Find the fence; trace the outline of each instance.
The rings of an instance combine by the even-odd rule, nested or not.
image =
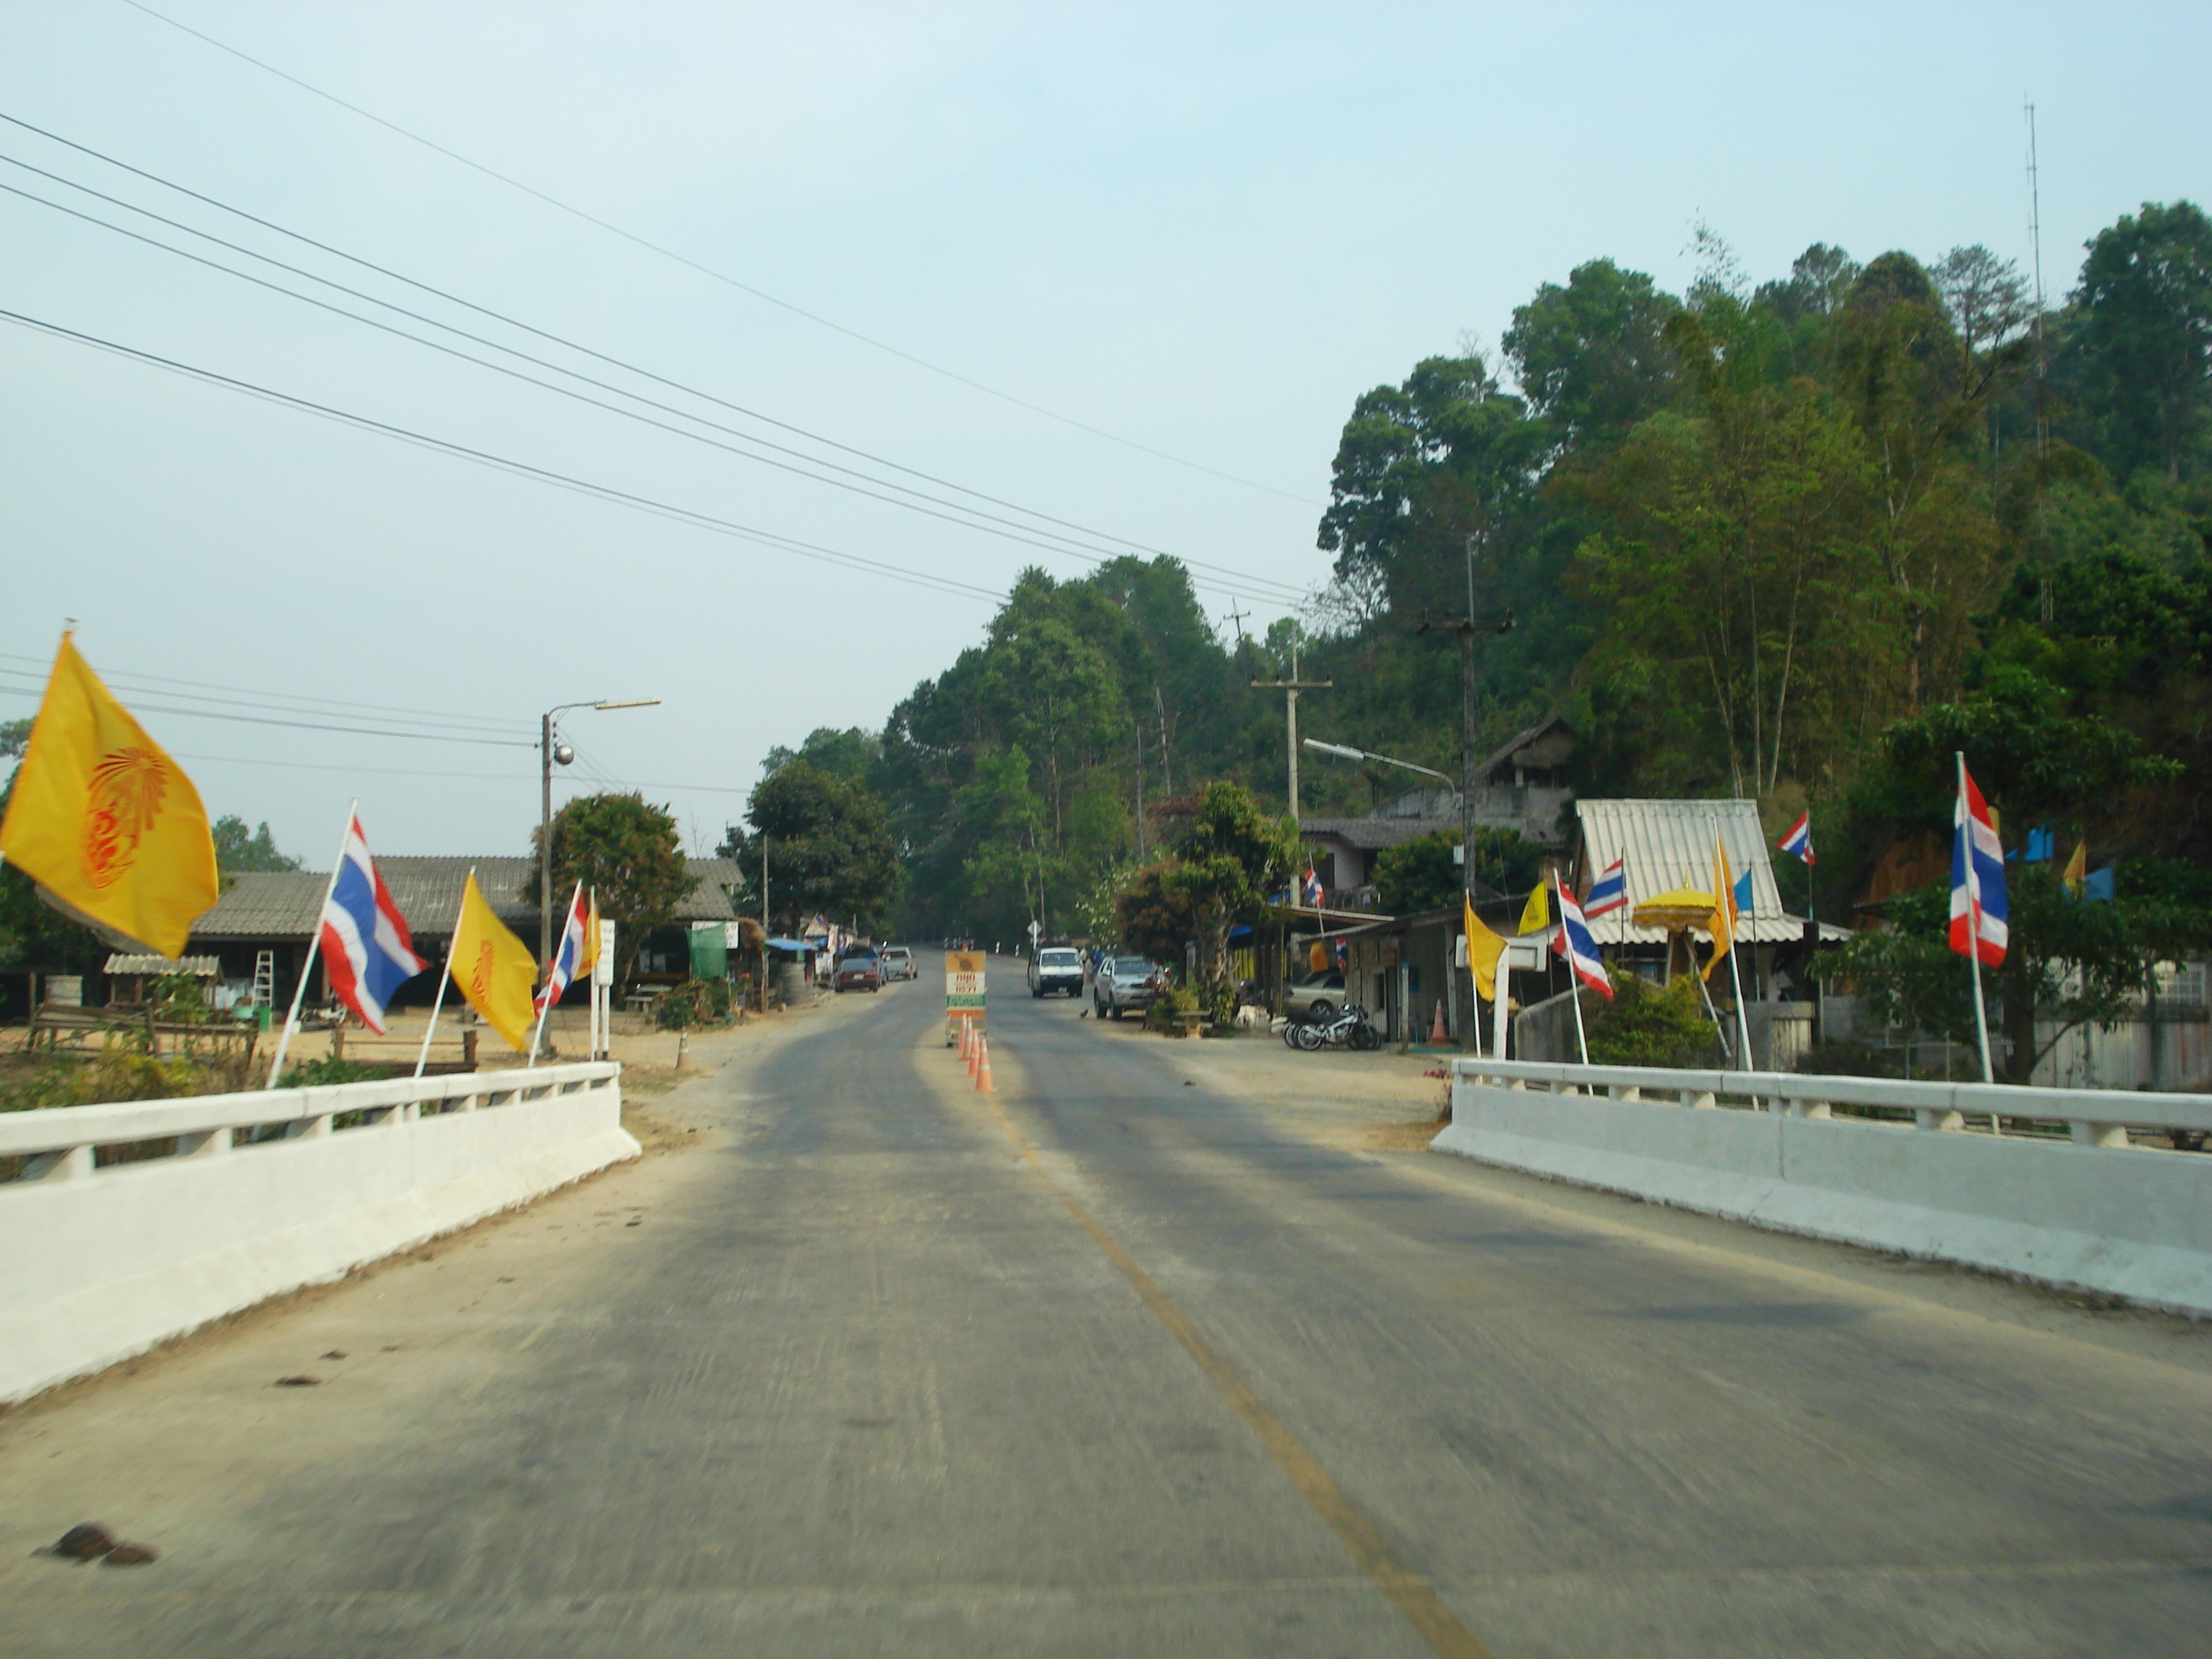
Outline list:
[[[2025,1088],[1779,1073],[1593,1066],[1459,1059],[1452,1061],[1454,1121],[1432,1143],[1436,1150],[1775,1228],[1968,1265],[2198,1315],[2212,1315],[2212,1158],[2144,1144],[2154,1139],[2185,1146],[2212,1132],[2212,1096]],[[2003,1133],[1959,1133],[1996,1120]]]
[[[638,1145],[620,1125],[620,1066],[605,1061],[141,1103],[118,1103],[0,1115],[0,1164],[16,1172],[0,1184],[0,1401],[13,1400],[96,1369],[275,1294],[325,1279],[524,1200],[637,1153]],[[100,1150],[129,1146],[131,1161],[106,1163]]]

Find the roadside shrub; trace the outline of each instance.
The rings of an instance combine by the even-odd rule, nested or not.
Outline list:
[[[280,1088],[298,1088],[337,1085],[383,1079],[393,1075],[391,1067],[338,1058],[325,1057],[288,1065],[277,1081]]]
[[[1611,970],[1614,995],[1611,1005],[1589,1021],[1587,1040],[1592,1062],[1602,1065],[1687,1067],[1711,1063],[1716,1047],[1715,1027],[1704,1013],[1697,979],[1686,973],[1663,988],[1633,974]]]
[[[1181,1030],[1182,1024],[1177,1015],[1198,1010],[1201,1005],[1198,991],[1188,986],[1178,986],[1159,995],[1147,1010],[1146,1022],[1148,1028],[1163,1034],[1174,1035]]]
[[[726,1024],[731,1019],[734,1005],[732,987],[726,979],[690,979],[665,993],[656,1011],[659,1025],[666,1030],[681,1030],[697,1025]]]

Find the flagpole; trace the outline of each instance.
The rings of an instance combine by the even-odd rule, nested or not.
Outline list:
[[[573,920],[576,905],[582,895],[582,884],[580,879],[572,896],[571,905],[564,921],[562,933],[555,947],[553,955],[545,964],[545,984],[541,993],[544,999],[538,1011],[538,1019],[533,1030],[530,1052],[526,1062],[526,1067],[534,1066],[540,1039],[555,999],[550,994],[556,963],[561,945],[565,945],[568,923]]]
[[[1555,892],[1559,906],[1558,925],[1569,969],[1569,991],[1573,1008],[1581,1063],[1586,1066],[1590,1064],[1583,1019],[1580,1006],[1581,981],[1576,968],[1571,935],[1567,932],[1566,905],[1559,873],[1555,866],[1553,872]]]
[[[1730,921],[1730,934],[1728,954],[1735,1005],[1741,1048],[1740,1069],[1747,1072],[1753,1070],[1751,1042],[1737,957],[1736,938],[1740,931],[1741,913],[1735,911],[1732,890],[1718,896],[1718,902],[1727,907],[1725,912]],[[1729,875],[1719,835],[1717,830],[1717,847],[1722,847],[1720,875]]]
[[[358,805],[357,796],[349,806],[346,828],[321,902],[317,909],[309,939],[308,950],[264,1088],[275,1089],[289,1043],[296,1031],[305,989],[319,951],[323,920],[350,842]]]
[[[465,878],[461,902],[445,956],[445,963],[429,1022],[427,1027],[414,1076],[419,1079],[424,1073],[436,1025],[441,1012],[443,998],[450,981],[454,945],[465,914],[467,882]],[[468,878],[473,878],[473,866],[468,872]]]
[[[1954,817],[1954,835],[1963,837],[1964,866],[1969,904],[1968,954],[1974,995],[1976,1033],[1984,1085],[1994,1084],[1993,1069],[1988,1038],[1986,1011],[1980,968],[1981,916],[1978,878],[1974,862],[1976,850],[1966,793],[1966,772],[1962,751],[1954,751],[1958,784]],[[1991,1113],[1992,1130],[1996,1131],[1996,1116]]]

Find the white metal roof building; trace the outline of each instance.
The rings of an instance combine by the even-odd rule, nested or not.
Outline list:
[[[1735,799],[1580,799],[1575,805],[1579,830],[1576,888],[1585,891],[1590,881],[1617,860],[1624,860],[1628,906],[1591,922],[1592,931],[1601,946],[1621,944],[1662,945],[1667,935],[1660,927],[1637,927],[1627,919],[1636,906],[1663,893],[1682,889],[1711,892],[1716,841],[1723,848],[1733,877],[1752,872],[1752,904],[1744,911],[1742,939],[1759,945],[1795,944],[1803,939],[1806,888],[1802,867],[1790,860],[1790,897],[1780,890],[1755,801]],[[1821,937],[1840,941],[1849,937],[1848,929],[1822,925]]]

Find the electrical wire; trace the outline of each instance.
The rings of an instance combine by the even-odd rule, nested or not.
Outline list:
[[[214,710],[170,707],[138,702],[133,710],[185,717],[349,734],[501,747],[534,748],[535,744],[520,739],[506,739],[344,726]],[[43,677],[22,676],[40,681],[40,691],[0,684],[0,692],[36,699],[42,696]],[[0,675],[16,675],[21,672],[0,668]]]
[[[902,501],[873,489],[834,478],[826,478],[803,467],[776,460],[769,457],[754,454],[750,451],[703,435],[620,406],[531,375],[495,362],[492,362],[434,340],[430,340],[393,325],[327,302],[224,264],[111,222],[3,183],[0,183],[0,192],[15,196],[21,199],[40,205],[145,245],[173,254],[191,262],[277,294],[297,300],[305,304],[400,338],[424,346],[428,349],[540,388],[669,434],[750,460],[853,493],[921,514],[967,529],[976,530],[1049,553],[1079,559],[1088,564],[1094,566],[1103,563],[1108,556],[1080,546],[1060,544],[1065,538],[1055,541],[1039,539],[1037,536],[1024,532],[1025,528],[993,528],[993,524],[975,522],[977,518],[988,519],[1003,526],[1011,521],[995,519],[995,515],[980,514],[975,509],[962,507],[956,503],[938,502],[936,498],[925,495],[905,486],[888,483],[887,488],[918,497],[919,501]],[[588,384],[601,386],[621,396],[630,398],[654,407],[664,409],[683,419],[693,421],[728,433],[749,443],[768,443],[763,441],[706,420],[656,402],[585,376],[576,375],[574,372],[514,350],[512,349],[451,327],[431,319],[419,317],[417,313],[407,312],[375,298],[326,281],[308,272],[298,271],[293,267],[282,265],[280,261],[266,261],[313,281],[325,282],[327,285],[356,295],[372,304],[383,305],[404,315],[413,316],[432,326],[443,328],[497,350],[507,351],[512,355],[523,357],[525,361],[539,363],[555,373],[568,374]],[[1194,585],[1200,583],[1232,598],[1247,599],[1263,603],[1280,603],[1285,602],[1277,596],[1225,586],[1218,583],[1194,577]],[[263,259],[266,257],[253,253],[252,250],[240,248],[234,250],[251,257]],[[920,502],[935,502],[951,511],[938,511],[935,507],[918,504]],[[23,165],[10,157],[0,155],[0,161],[8,161],[15,165]],[[787,453],[798,454],[782,446],[766,444],[769,447],[782,450]],[[836,466],[834,463],[822,462],[808,456],[814,465]],[[195,234],[204,234],[180,224],[177,228]],[[207,240],[216,241],[226,246],[235,246],[230,243],[221,243],[221,239],[210,237]],[[836,467],[836,471],[852,472],[852,469]],[[121,206],[130,208],[131,204],[120,202]],[[160,218],[160,216],[148,214],[149,217]],[[164,223],[175,223],[171,221],[162,220]],[[99,195],[95,191],[86,193]],[[855,477],[866,476],[854,473]],[[144,210],[131,209],[135,212]],[[114,200],[103,196],[102,199]]]
[[[112,689],[283,713],[337,713],[377,718],[401,724],[421,725],[477,732],[513,732],[522,722],[452,716],[365,704],[356,701],[324,699],[256,691],[246,688],[219,686],[125,672],[102,673],[102,680]],[[48,660],[17,653],[0,651],[0,660],[41,665]],[[0,672],[27,677],[24,672],[0,667]],[[231,692],[237,696],[210,696],[206,692]],[[182,689],[204,685],[205,690]],[[43,671],[36,677],[43,683]]]
[[[216,49],[481,174],[630,243],[796,316],[988,397],[1132,451],[1248,489],[1310,507],[1318,504],[1296,493],[1259,483],[1139,442],[1012,394],[878,339],[727,275],[467,157],[135,0],[123,3]]]
[[[296,231],[0,111],[0,120],[143,179],[447,302],[661,386],[836,450],[1059,528],[1137,553],[1176,558],[1194,571],[1207,570],[1252,591],[1238,591],[1206,583],[1233,597],[1292,605],[1304,599],[1304,589],[1229,567],[1170,553],[1165,550],[1060,518],[890,459],[717,396],[534,325]],[[384,300],[14,157],[0,154],[0,161],[232,252],[524,362],[798,459],[1001,526],[1013,523],[708,419]],[[10,186],[0,189],[234,276],[497,372],[667,430],[675,429],[383,324]],[[744,451],[730,452],[838,488],[854,488]],[[1095,562],[1117,556],[1071,542],[1078,556]]]
[[[994,605],[1003,605],[1006,595],[977,586],[802,541],[517,460],[312,401],[12,311],[0,310],[0,319],[43,333],[371,433],[594,498],[805,558]]]

